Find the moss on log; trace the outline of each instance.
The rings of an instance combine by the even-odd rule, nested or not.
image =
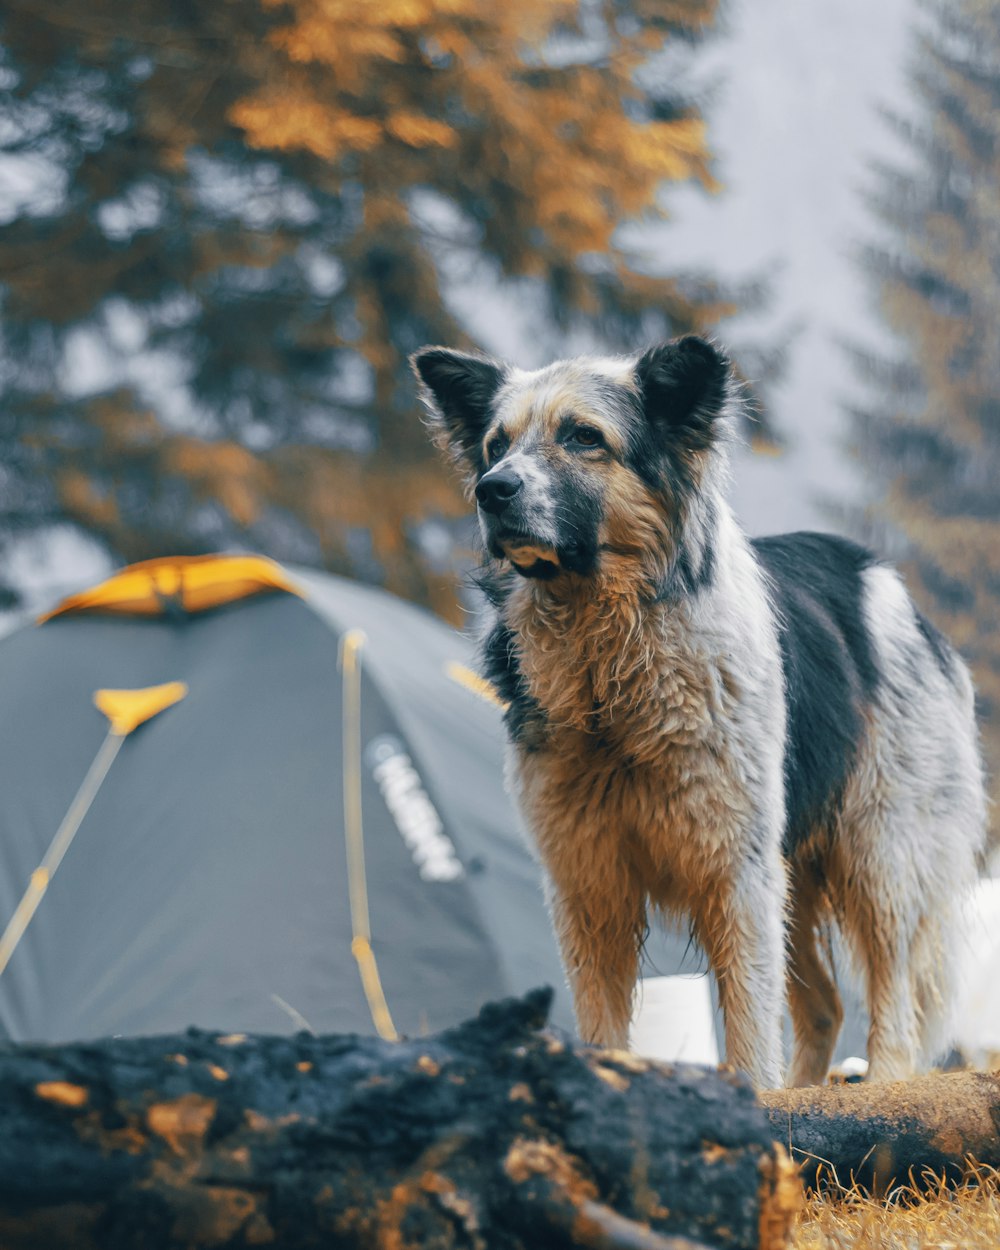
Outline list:
[[[394,1044],[353,1036],[225,1036],[203,1032],[62,1046],[8,1046],[0,1049],[0,1244],[7,1250],[37,1250],[63,1244],[90,1250],[172,1250],[176,1247],[337,1247],[386,1250],[522,1250],[579,1246],[599,1250],[777,1249],[785,1244],[800,1186],[747,1082],[732,1073],[652,1064],[622,1053],[576,1048],[544,1028],[549,996],[543,992],[485,1008],[476,1020],[431,1038]]]

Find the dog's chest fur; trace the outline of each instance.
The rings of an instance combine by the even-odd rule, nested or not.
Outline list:
[[[513,635],[516,660],[528,693],[539,711],[517,753],[515,781],[543,856],[585,852],[592,839],[614,840],[623,856],[629,856],[662,905],[684,907],[690,891],[700,889],[727,865],[754,803],[754,752],[743,717],[747,698],[738,674],[739,660],[723,638],[694,628],[686,605],[646,606],[629,594],[568,594],[558,597],[526,586],[507,601],[504,618]]]

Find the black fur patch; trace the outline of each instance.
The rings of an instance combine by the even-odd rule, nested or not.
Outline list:
[[[518,665],[512,632],[502,623],[497,623],[486,638],[482,648],[482,674],[491,682],[500,698],[508,705],[504,715],[505,724],[512,741],[529,750],[536,746],[544,727],[544,715],[539,705],[529,693]]]
[[[595,495],[593,481],[587,474],[574,471],[560,486],[556,507],[562,541],[558,549],[561,566],[568,571],[587,576],[594,571],[598,558],[598,539],[603,507],[600,497]]]
[[[828,819],[840,799],[857,754],[864,726],[863,711],[871,702],[880,681],[873,646],[863,615],[863,571],[877,562],[871,553],[848,540],[816,533],[796,533],[752,540],[752,546],[771,580],[771,597],[778,616],[788,715],[785,778],[787,816],[785,846],[787,853]]]
[[[616,402],[620,405],[626,437],[626,465],[654,490],[668,492],[681,503],[694,489],[691,453],[706,449],[715,440],[714,423],[725,407],[730,371],[729,361],[704,340],[690,336],[648,350],[636,364],[636,378],[640,388],[638,395],[616,384]]]
[[[458,448],[470,461],[478,473],[483,473],[482,440],[492,416],[492,401],[504,378],[502,366],[489,359],[438,347],[428,347],[414,354],[409,361],[432,400],[450,443]]]
[[[677,552],[674,564],[652,599],[651,603],[676,603],[682,599],[691,597],[711,586],[715,577],[716,556],[714,534],[707,538],[700,551],[695,552],[682,531],[676,539]]]
[[[730,369],[729,360],[708,342],[696,336],[690,335],[648,350],[636,364],[636,376],[642,393],[645,415],[662,437],[689,452],[706,451],[715,441],[715,421],[725,406]]]
[[[531,580],[548,581],[554,580],[561,572],[561,566],[545,559],[538,559],[528,566],[514,565],[514,571],[517,575]]]

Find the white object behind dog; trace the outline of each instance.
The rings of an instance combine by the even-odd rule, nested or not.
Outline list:
[[[709,980],[706,975],[675,975],[645,978],[639,982],[635,998],[630,1036],[631,1048],[636,1054],[647,1058],[670,1062],[683,1062],[716,1065],[719,1061]]]
[[[961,984],[955,1016],[954,1040],[965,1056],[977,1066],[993,1065],[1000,1054],[1000,876],[980,880],[969,904],[969,945],[967,950],[958,952],[958,974]]]

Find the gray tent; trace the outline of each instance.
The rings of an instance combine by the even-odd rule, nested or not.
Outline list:
[[[0,641],[0,929],[7,925],[0,965],[0,1037],[53,1040],[174,1030],[192,1024],[232,1030],[283,1031],[307,1023],[317,1030],[421,1033],[472,1015],[484,1001],[545,983],[557,987],[556,1020],[570,1026],[568,1001],[538,881],[502,786],[502,725],[490,690],[473,675],[468,642],[435,618],[384,593],[311,571],[290,573],[250,556],[149,562],[132,568]],[[112,732],[123,707],[139,727]],[[131,695],[167,683],[166,693]]]

